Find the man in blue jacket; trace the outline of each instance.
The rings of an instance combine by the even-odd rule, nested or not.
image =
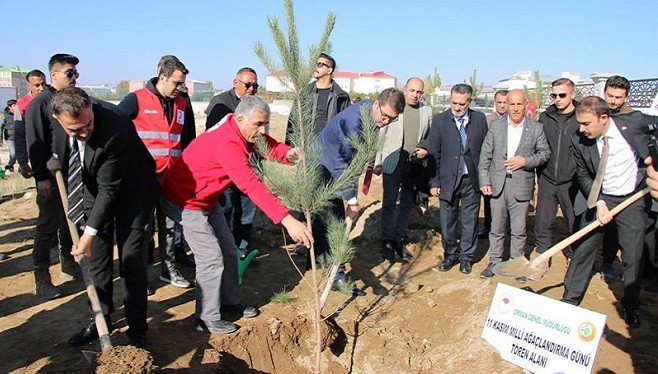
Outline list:
[[[387,88],[381,92],[376,100],[363,100],[342,111],[330,120],[319,135],[317,141],[323,151],[320,162],[322,176],[325,181],[329,182],[339,177],[352,160],[354,150],[350,147],[348,139],[350,135],[360,133],[363,126],[360,107],[365,106],[370,108],[373,120],[378,128],[382,128],[396,120],[399,114],[403,112],[405,103],[404,96],[402,92],[394,88]],[[331,201],[332,207],[332,213],[336,218],[343,219],[347,217],[355,219],[359,210],[357,198],[357,188],[355,184],[345,192],[341,198],[336,198]],[[324,253],[329,253],[329,244],[326,237],[327,227],[320,219],[315,219],[313,223],[313,230],[315,242],[315,251],[318,256]],[[334,288],[337,289],[346,282],[344,268],[341,267],[334,283]],[[356,287],[352,293],[357,296],[365,294]],[[343,200],[347,200],[347,210],[345,209]],[[307,258],[307,267],[310,267],[310,258]]]

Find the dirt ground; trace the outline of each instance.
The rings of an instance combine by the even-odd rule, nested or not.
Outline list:
[[[488,239],[480,239],[472,275],[463,275],[455,268],[443,274],[435,270],[443,256],[439,232],[438,203],[435,199],[424,216],[418,209],[413,212],[407,247],[415,256],[409,263],[389,265],[380,258],[379,228],[381,220],[381,178],[375,177],[369,195],[362,197],[361,214],[351,234],[357,251],[347,274],[368,292],[366,296],[349,300],[334,316],[339,335],[336,341],[323,355],[323,366],[326,373],[523,373],[521,369],[502,360],[496,350],[480,337],[496,283],[503,282],[555,299],[560,299],[566,262],[561,255],[557,256],[547,277],[524,285],[497,276],[490,280],[479,279],[479,274],[487,264]],[[242,302],[259,308],[261,314],[253,319],[236,321],[240,329],[230,336],[210,335],[195,331],[193,327],[195,289],[181,289],[159,282],[159,262],[149,266],[149,283],[155,294],[149,297],[148,311],[149,325],[148,341],[155,364],[162,372],[293,373],[308,372],[313,364],[310,344],[310,317],[305,313],[308,291],[288,259],[281,231],[259,212],[255,226],[253,246],[260,250],[260,264],[247,270],[241,290]],[[11,257],[0,262],[0,372],[28,373],[39,372],[87,373],[92,371],[78,348],[67,347],[67,339],[88,320],[87,298],[81,281],[60,282],[56,254],[52,251],[54,283],[60,286],[64,297],[46,302],[34,298],[31,254],[37,213],[34,188],[0,203],[0,251]],[[657,295],[643,292],[642,327],[630,332],[624,323],[619,302],[623,290],[620,279],[608,286],[595,273],[582,306],[607,315],[607,324],[594,365],[594,373],[658,373]],[[112,342],[116,345],[128,344],[119,277],[115,286]],[[294,300],[286,305],[270,302],[272,293],[287,289]],[[565,236],[564,221],[559,217],[554,234],[555,243]],[[341,306],[339,295],[332,293],[327,310]],[[534,218],[531,213],[528,226],[529,248],[534,240],[532,232]],[[304,265],[304,255],[294,255],[294,260],[301,269]],[[81,349],[98,351],[99,343],[95,342]],[[186,277],[193,278],[193,269],[181,268]],[[621,274],[621,266],[617,261],[614,271]],[[282,119],[275,115],[273,123],[281,123]]]

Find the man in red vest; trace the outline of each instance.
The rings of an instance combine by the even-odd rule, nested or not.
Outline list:
[[[194,114],[190,104],[180,94],[185,87],[186,76],[189,72],[183,63],[176,59],[171,59],[164,62],[156,77],[149,80],[144,88],[131,93],[124,98],[119,106],[134,122],[137,132],[156,163],[156,174],[159,181],[175,160],[180,157],[182,151],[196,136]],[[160,251],[162,269],[160,280],[182,288],[187,288],[192,285],[183,277],[177,269],[174,260],[174,230],[175,222],[169,219],[163,214],[161,202],[156,203],[156,213],[158,229],[158,244]]]

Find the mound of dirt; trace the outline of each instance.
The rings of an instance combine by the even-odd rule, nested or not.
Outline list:
[[[148,373],[152,372],[154,368],[153,359],[149,352],[143,349],[137,348],[133,346],[115,346],[110,349],[103,351],[97,356],[96,363],[96,373],[101,374],[135,374]]]
[[[315,337],[312,319],[302,314],[297,314],[290,308],[291,314],[278,314],[267,319],[257,319],[248,325],[241,328],[237,333],[225,336],[218,336],[209,342],[220,354],[220,367],[227,372],[239,372],[247,365],[250,369],[270,373],[298,368],[292,372],[308,371],[312,368]],[[337,324],[331,319],[322,321],[322,349],[332,346],[343,332]]]

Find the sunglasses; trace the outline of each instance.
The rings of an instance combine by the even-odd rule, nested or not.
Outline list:
[[[246,83],[239,80],[238,81],[244,85],[247,90],[253,87],[254,90],[258,90],[259,86],[257,83]]]
[[[79,77],[79,73],[77,70],[73,69],[69,69],[65,71],[57,71],[62,74],[63,74],[68,78],[70,79],[74,77],[77,78]]]
[[[556,99],[558,97],[563,99],[567,97],[567,93],[561,93],[557,94],[555,93],[551,93],[550,96],[552,99]]]
[[[332,67],[322,62],[318,61],[316,64],[316,67],[320,68],[321,67],[331,68]]]

